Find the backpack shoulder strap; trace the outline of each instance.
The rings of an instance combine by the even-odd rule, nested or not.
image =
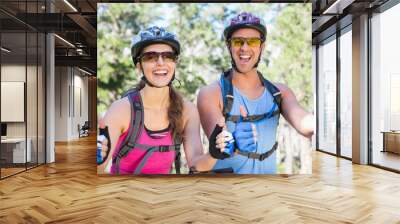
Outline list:
[[[135,146],[135,143],[140,136],[141,135],[141,131],[143,124],[143,108],[140,96],[140,93],[137,91],[130,91],[126,96],[128,97],[131,107],[131,116],[129,128],[127,138],[122,142],[120,151],[118,152],[118,156],[122,158],[123,157]]]
[[[263,77],[263,75],[259,72],[257,71],[260,78],[262,82],[265,87],[273,97],[274,101],[278,107],[279,113],[281,112],[281,106],[282,98],[280,90],[273,84],[269,81]]]
[[[173,142],[173,146],[175,150],[175,158],[174,163],[176,174],[180,174],[181,164],[181,157],[180,146],[182,143],[182,138],[179,136],[175,136]]]
[[[230,110],[231,111],[233,104],[234,97],[233,96],[233,91],[232,76],[232,72],[233,71],[229,70],[221,74],[220,81],[221,85],[221,89],[223,101],[223,116],[224,116],[226,120],[229,115]]]
[[[120,162],[123,157],[127,155],[129,151],[133,149],[136,141],[141,134],[141,128],[143,125],[143,108],[139,92],[137,91],[131,91],[126,94],[129,100],[131,108],[131,116],[129,128],[127,137],[123,141],[119,150],[116,155],[113,159],[113,163],[115,164],[116,175],[120,174]]]

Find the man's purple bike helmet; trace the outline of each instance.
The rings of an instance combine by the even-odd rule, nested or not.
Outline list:
[[[230,39],[232,34],[237,30],[243,28],[252,28],[257,30],[261,33],[261,37],[262,41],[265,41],[266,36],[267,32],[265,24],[262,19],[250,13],[246,12],[242,12],[230,20],[230,22],[226,27],[224,31],[224,36],[226,41]]]

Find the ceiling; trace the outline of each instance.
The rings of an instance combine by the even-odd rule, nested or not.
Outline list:
[[[364,13],[373,12],[387,2],[389,0],[312,0],[312,32],[313,44],[318,44],[323,40],[336,33],[336,31],[342,29],[352,23],[353,18],[358,16]]]
[[[35,37],[28,32],[40,33],[47,32],[58,34],[55,37],[55,60],[56,66],[76,66],[88,71],[92,74],[96,74],[96,57],[97,53],[96,44],[96,36],[97,16],[96,9],[98,0],[0,0],[0,19],[2,34],[2,45],[13,51],[7,56],[11,59],[18,56],[25,55],[32,56],[37,50],[36,45],[36,41],[30,40]],[[20,35],[26,31],[28,33],[27,38],[28,46],[25,53],[25,35]],[[43,46],[39,44],[39,48]]]
[[[97,3],[101,0],[40,0],[0,0],[0,19],[2,32],[11,33],[25,32],[26,29],[34,31],[45,32],[54,32],[59,36],[55,38],[56,65],[64,66],[67,65],[80,67],[95,75],[97,69],[96,60],[97,53],[96,40],[97,15],[96,11]],[[351,23],[353,18],[361,14],[376,9],[390,0],[312,0],[312,32],[313,44],[317,44]],[[5,37],[15,41],[15,46],[10,46],[17,49],[18,45],[24,46],[24,41],[10,34]],[[28,44],[27,52],[34,52],[29,48],[35,45]],[[302,0],[293,0],[293,2],[307,2]],[[282,2],[279,0],[272,0],[271,2]],[[113,2],[111,1],[103,0],[100,2]]]

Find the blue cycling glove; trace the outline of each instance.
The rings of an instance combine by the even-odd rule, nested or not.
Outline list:
[[[223,133],[225,140],[225,144],[226,144],[225,148],[224,153],[226,153],[231,156],[234,154],[235,146],[235,141],[233,135],[228,131],[225,130],[221,132]]]
[[[109,154],[111,147],[111,143],[109,133],[107,125],[105,128],[99,128],[99,134],[97,137],[97,164],[99,165],[103,164],[106,160]],[[103,144],[106,143],[107,147],[107,152],[106,150],[105,156],[103,150]]]
[[[256,151],[256,142],[255,137],[253,131],[252,123],[250,122],[240,122],[236,124],[236,128],[234,133],[233,134],[237,146],[241,151],[248,152],[252,152]]]

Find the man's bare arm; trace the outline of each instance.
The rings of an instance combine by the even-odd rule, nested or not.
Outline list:
[[[298,102],[292,90],[283,84],[275,84],[281,92],[282,96],[282,104],[281,106],[282,110],[282,114],[287,121],[302,135],[309,138],[313,135],[314,131],[314,116],[309,112],[304,109]]]
[[[221,90],[218,82],[211,83],[211,85],[201,88],[197,100],[197,105],[200,116],[201,125],[204,131],[208,138],[209,138],[216,125],[223,117],[222,111],[222,107]]]

